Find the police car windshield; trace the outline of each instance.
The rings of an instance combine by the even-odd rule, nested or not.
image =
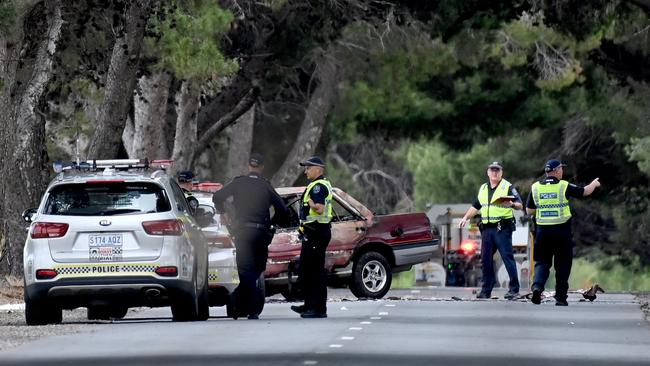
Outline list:
[[[162,187],[154,183],[134,182],[112,182],[98,183],[92,183],[59,185],[51,189],[43,213],[49,215],[94,216],[107,216],[163,212],[171,210],[171,205]]]

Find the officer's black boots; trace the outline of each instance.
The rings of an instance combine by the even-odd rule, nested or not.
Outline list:
[[[291,308],[291,310],[299,314],[301,314],[307,311],[307,310],[304,305],[293,305],[289,308]]]
[[[533,291],[531,300],[533,304],[537,304],[537,305],[541,303],[541,290],[538,288],[534,288]]]
[[[314,310],[308,310],[305,312],[301,313],[301,317],[304,318],[327,318],[327,314],[324,312],[318,312]]]

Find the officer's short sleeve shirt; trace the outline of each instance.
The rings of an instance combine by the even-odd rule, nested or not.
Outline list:
[[[584,195],[584,188],[571,183],[570,182],[567,188],[566,195],[569,198],[582,198]],[[532,196],[532,191],[528,197],[526,207],[532,209],[537,209],[536,205]],[[542,183],[550,184],[554,184],[559,183],[558,179],[554,177],[548,177],[543,180]]]

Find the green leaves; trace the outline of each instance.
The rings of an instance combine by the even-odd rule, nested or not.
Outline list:
[[[16,20],[16,10],[14,6],[13,1],[9,0],[0,0],[0,31],[4,33],[8,31],[14,24]]]
[[[238,69],[237,61],[226,59],[219,49],[219,43],[221,38],[228,30],[233,19],[232,13],[220,8],[214,0],[203,0],[184,7],[174,4],[163,10],[162,19],[153,24],[152,29],[158,38],[149,38],[149,45],[154,54],[159,58],[159,67],[170,70],[180,79],[194,79],[198,80],[215,79],[230,75]]]

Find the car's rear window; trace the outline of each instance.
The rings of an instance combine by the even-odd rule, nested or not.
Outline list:
[[[98,216],[123,215],[133,214],[152,213],[169,211],[171,208],[169,200],[162,187],[154,183],[138,182],[95,182],[91,183],[59,185],[51,189],[43,214],[53,215]]]

